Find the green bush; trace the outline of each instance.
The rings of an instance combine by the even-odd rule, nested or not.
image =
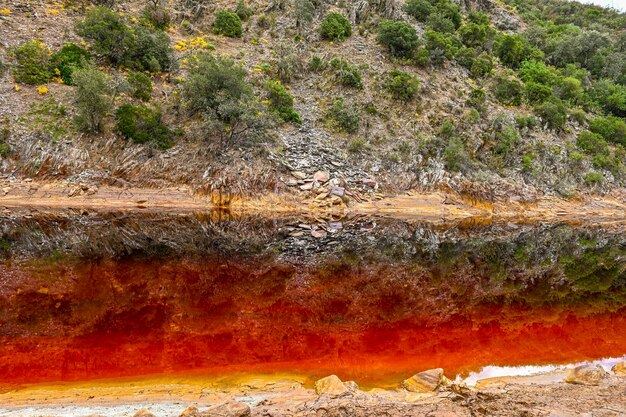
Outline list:
[[[127,78],[129,84],[131,89],[131,95],[134,97],[144,101],[150,101],[153,88],[152,82],[149,77],[142,73],[138,72],[131,72]]]
[[[411,57],[419,46],[419,38],[414,28],[410,25],[402,21],[382,20],[378,26],[378,39],[380,43],[387,47],[392,55],[402,57]]]
[[[419,91],[419,80],[412,75],[401,71],[394,70],[388,74],[384,82],[384,87],[395,99],[407,102],[413,99]]]
[[[335,128],[339,130],[351,133],[358,131],[360,122],[360,111],[354,106],[344,104],[344,100],[342,97],[336,99],[331,107],[327,110],[326,116],[332,121]]]
[[[467,104],[472,107],[478,110],[483,110],[484,105],[486,101],[486,94],[484,90],[480,88],[473,88],[470,92],[469,97],[467,100]]]
[[[549,98],[552,94],[552,88],[546,85],[531,81],[525,82],[525,90],[527,101],[532,104],[542,103]]]
[[[98,132],[102,130],[104,117],[112,106],[111,90],[108,84],[108,80],[107,76],[90,65],[86,65],[85,67],[76,69],[72,74],[73,83],[76,85],[75,96],[77,111],[76,121],[80,129],[89,132]]]
[[[361,72],[357,68],[350,65],[345,61],[340,59],[334,59],[331,61],[331,65],[336,71],[335,75],[340,84],[351,87],[359,89],[363,88],[362,77]]]
[[[282,120],[288,122],[301,123],[301,119],[298,113],[293,108],[294,99],[279,80],[273,81],[270,80],[265,83],[271,110],[277,113]]]
[[[473,48],[463,47],[456,52],[454,59],[457,63],[469,71],[474,63],[476,52]]]
[[[523,61],[532,60],[541,61],[543,58],[543,54],[539,49],[528,44],[526,40],[519,35],[509,35],[505,34],[500,37],[496,43],[496,53],[502,63],[507,66],[513,68],[517,68]]]
[[[129,57],[129,61],[125,64],[129,67],[144,71],[157,72],[168,70],[172,64],[172,57],[169,36],[163,32],[142,27],[138,27],[135,32],[136,38],[136,45]]]
[[[578,135],[576,140],[576,144],[579,148],[587,153],[595,155],[596,154],[608,154],[608,147],[607,143],[604,138],[600,135],[589,131],[583,131]]]
[[[464,45],[471,47],[480,47],[484,45],[488,38],[489,30],[488,26],[483,24],[478,24],[471,22],[459,28],[460,38]]]
[[[591,186],[602,185],[604,182],[605,178],[603,174],[598,172],[588,172],[584,177],[584,181],[586,185]]]
[[[53,73],[51,70],[50,57],[50,51],[44,44],[37,40],[33,40],[28,42],[23,43],[9,52],[16,59],[16,64],[13,70],[13,76],[16,82],[30,84],[44,84],[51,80]]]
[[[318,55],[314,55],[311,59],[309,63],[309,69],[313,72],[318,72],[318,73],[323,71],[327,68],[328,64],[323,58]]]
[[[215,14],[214,31],[216,34],[220,34],[229,37],[241,37],[243,32],[242,23],[240,17],[235,13],[229,12],[225,10],[217,10]]]
[[[332,12],[326,15],[320,26],[320,35],[322,39],[334,41],[342,41],[352,35],[352,28],[350,23],[341,13]]]
[[[433,64],[441,65],[446,59],[452,59],[458,48],[453,41],[453,37],[431,30],[427,30],[424,35],[426,49],[429,51],[430,59]]]
[[[434,6],[432,4],[429,0],[409,0],[403,5],[403,10],[409,15],[413,17],[417,20],[421,22],[426,22],[427,19],[434,10]]]
[[[126,25],[118,14],[105,7],[95,7],[87,12],[85,19],[76,25],[76,30],[77,34],[93,42],[93,50],[97,53],[102,55],[114,64],[126,65],[129,55],[136,49],[136,42],[135,35],[131,28]]]
[[[8,117],[9,116],[5,116],[0,127],[0,158],[4,158],[8,157],[11,151],[10,145],[7,143],[11,135],[10,121]]]
[[[561,80],[560,84],[556,90],[557,96],[563,100],[565,100],[572,104],[576,104],[580,102],[583,98],[584,94],[584,89],[580,80],[572,77],[566,77]]]
[[[496,134],[496,139],[497,143],[494,149],[494,153],[498,155],[506,155],[519,143],[521,139],[518,131],[515,127],[511,126],[506,126],[500,130]]]
[[[606,117],[599,117],[592,119],[589,123],[589,129],[594,133],[601,135],[606,140],[613,143],[621,144],[626,147],[626,122],[619,118],[612,116]]]
[[[616,84],[609,80],[604,80],[596,81],[589,92],[592,99],[607,112],[619,117],[626,117],[626,85],[622,85]]]
[[[73,84],[71,75],[74,69],[82,67],[84,62],[90,61],[90,54],[84,49],[73,43],[66,43],[60,50],[52,55],[50,60],[53,67],[65,84],[71,85]]]
[[[492,72],[493,68],[493,62],[491,57],[488,53],[484,52],[475,58],[471,67],[470,70],[471,75],[476,78],[480,78],[484,77],[488,75]]]
[[[243,0],[239,0],[235,12],[239,17],[241,21],[245,21],[247,20],[254,15],[254,10],[246,5],[244,1]]]
[[[452,136],[449,140],[447,145],[444,150],[443,155],[444,162],[447,169],[453,172],[457,172],[462,170],[465,166],[467,164],[468,158],[464,145],[461,139],[456,136]]]
[[[117,110],[115,114],[116,128],[122,135],[136,143],[143,144],[150,142],[154,143],[159,149],[166,149],[172,146],[171,133],[168,127],[162,124],[160,111],[143,106],[136,106],[129,104],[123,104]]]
[[[515,117],[516,124],[519,129],[527,128],[530,129],[537,127],[539,124],[537,117],[533,115],[519,115]]]
[[[523,92],[523,88],[521,83],[517,79],[504,76],[498,76],[494,78],[493,87],[493,91],[496,98],[500,103],[507,105],[519,106],[522,102]]]
[[[543,62],[530,60],[531,61],[525,61],[519,66],[518,73],[521,79],[525,82],[532,82],[549,86],[557,84],[558,76],[553,68],[546,66]]]
[[[553,97],[539,105],[535,109],[536,112],[547,125],[549,129],[558,130],[563,128],[567,119],[567,108],[562,101],[554,97]]]
[[[161,30],[167,30],[169,27],[171,22],[171,18],[170,14],[164,4],[160,2],[156,4],[152,3],[145,7],[142,13],[143,22],[156,29]]]
[[[429,30],[441,33],[450,34],[454,33],[456,28],[454,22],[446,17],[445,15],[439,12],[433,12],[428,18],[426,24]]]

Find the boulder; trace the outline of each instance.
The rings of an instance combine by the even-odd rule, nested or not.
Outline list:
[[[341,187],[334,187],[330,190],[330,194],[334,196],[343,197],[345,194],[345,188]]]
[[[331,375],[315,382],[315,390],[318,395],[328,394],[336,396],[344,394],[349,392],[349,388],[335,375]]]
[[[197,408],[193,406],[189,406],[183,411],[179,417],[199,417],[200,415],[198,408]]]
[[[326,183],[330,178],[330,176],[328,172],[321,171],[317,171],[313,176],[314,180],[318,181],[320,183]]]
[[[598,385],[602,379],[604,379],[606,375],[606,371],[599,365],[583,365],[577,367],[570,370],[564,380],[568,383],[588,385]]]
[[[229,401],[218,405],[212,406],[207,409],[200,414],[203,417],[251,417],[251,409],[248,405],[235,401]]]
[[[293,171],[292,170],[291,175],[298,180],[304,180],[307,176],[306,174],[300,171]]]
[[[622,361],[618,363],[612,368],[613,373],[619,376],[626,377],[626,361]]]
[[[402,387],[408,391],[413,392],[433,392],[439,385],[444,377],[443,369],[437,368],[418,373],[407,379],[402,382]]]
[[[359,387],[357,383],[354,381],[345,381],[344,384],[348,389],[348,390],[352,392],[356,392],[359,391]]]

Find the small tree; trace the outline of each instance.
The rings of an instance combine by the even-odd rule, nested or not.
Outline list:
[[[118,14],[105,7],[97,7],[87,12],[85,19],[76,25],[76,32],[81,36],[92,41],[94,51],[106,57],[112,64],[124,64],[128,56],[136,48],[136,41],[134,32],[122,20]]]
[[[223,10],[218,10],[215,15],[214,30],[215,33],[230,37],[241,37],[243,32],[242,23],[240,17],[235,13],[230,12]]]
[[[378,26],[378,39],[380,43],[387,47],[392,55],[403,57],[411,57],[419,46],[419,38],[414,28],[410,25],[404,22],[388,20],[383,20]]]
[[[567,120],[567,108],[562,101],[555,97],[551,97],[550,99],[539,105],[535,109],[536,113],[540,116],[550,129],[559,130],[563,128]]]
[[[417,20],[421,22],[425,22],[434,10],[434,6],[432,4],[429,0],[409,0],[403,5],[403,10],[408,14],[413,17]]]
[[[17,64],[13,70],[13,75],[16,82],[30,84],[45,84],[52,78],[52,74],[50,62],[50,51],[44,44],[37,40],[33,40],[25,43],[10,51],[15,58]]]
[[[102,125],[105,115],[112,109],[112,93],[108,83],[107,76],[90,65],[85,64],[83,68],[78,68],[73,71],[72,77],[73,81],[76,86],[75,95],[75,101],[77,108],[77,113],[76,121],[80,129],[89,132],[101,132],[103,125]]]
[[[352,35],[352,28],[350,23],[341,13],[331,12],[325,17],[320,26],[320,35],[322,39],[334,41],[342,41]]]

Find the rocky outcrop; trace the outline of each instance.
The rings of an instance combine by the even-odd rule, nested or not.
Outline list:
[[[589,385],[598,385],[606,376],[606,371],[599,365],[584,365],[571,369],[565,378],[565,382],[576,384]]]
[[[438,387],[444,377],[443,369],[437,368],[418,373],[407,379],[402,382],[402,387],[411,392],[432,392]]]
[[[349,389],[336,375],[331,375],[315,382],[315,391],[318,395],[322,395],[327,394],[333,396],[337,396],[345,394],[351,391]]]
[[[625,360],[616,364],[612,369],[613,373],[617,375],[622,377],[626,377],[626,360]]]

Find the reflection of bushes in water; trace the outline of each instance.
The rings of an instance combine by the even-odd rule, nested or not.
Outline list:
[[[601,248],[588,248],[583,253],[578,256],[562,258],[563,271],[567,278],[579,289],[591,292],[596,292],[605,291],[613,286],[614,283],[623,286],[626,284],[626,269],[622,257],[626,256],[626,250],[620,248],[616,246],[606,246]]]

